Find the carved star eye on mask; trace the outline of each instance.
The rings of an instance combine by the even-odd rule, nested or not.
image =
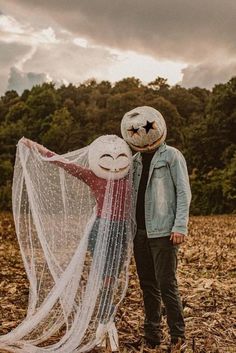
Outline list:
[[[142,152],[146,152],[155,150],[159,145],[165,141],[166,135],[166,126],[165,121],[163,117],[160,112],[153,108],[148,106],[144,106],[142,107],[138,107],[126,113],[123,118],[121,124],[121,132],[124,139],[134,150]]]
[[[119,179],[125,177],[128,173],[130,166],[132,158],[132,154],[129,147],[125,141],[115,135],[106,135],[98,138],[89,146],[89,153],[88,157],[89,161],[89,168],[99,177],[106,179]]]

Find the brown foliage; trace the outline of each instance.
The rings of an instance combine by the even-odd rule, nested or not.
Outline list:
[[[190,232],[187,242],[180,248],[179,259],[179,285],[184,307],[185,318],[187,330],[188,353],[232,353],[236,351],[236,334],[234,325],[236,321],[236,316],[234,311],[236,286],[234,282],[236,265],[235,248],[236,241],[235,232],[236,216],[225,216],[191,217],[190,222]],[[26,313],[28,294],[28,284],[14,230],[13,220],[10,214],[0,214],[0,271],[1,276],[0,291],[1,314],[0,325],[0,334],[7,333],[21,322]],[[142,334],[143,314],[142,296],[140,291],[133,260],[130,267],[130,280],[127,294],[117,314],[117,327],[118,325],[122,353],[131,352],[125,344],[138,338]],[[163,324],[164,342],[163,347],[155,352],[166,352],[165,345],[169,341],[165,313],[163,309]],[[142,346],[139,352],[153,352],[155,351]],[[101,352],[97,349],[92,352]]]

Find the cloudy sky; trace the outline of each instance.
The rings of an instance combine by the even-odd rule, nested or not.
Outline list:
[[[15,89],[21,92],[25,88],[29,88],[34,84],[52,80],[58,84],[71,82],[77,84],[89,78],[104,79],[114,82],[126,77],[134,76],[147,83],[159,76],[167,78],[170,84],[179,83],[186,87],[200,86],[210,88],[216,83],[225,82],[236,74],[236,0],[91,0],[0,0],[0,95],[8,89]]]

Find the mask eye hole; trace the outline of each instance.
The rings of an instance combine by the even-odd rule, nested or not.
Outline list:
[[[153,122],[149,122],[147,119],[146,125],[143,126],[143,127],[146,131],[147,135],[148,133],[152,128],[154,131],[154,125],[153,127],[154,123],[154,120]]]
[[[131,137],[135,134],[140,134],[138,132],[139,128],[134,128],[133,125],[131,129],[128,129],[129,133],[130,133]]]

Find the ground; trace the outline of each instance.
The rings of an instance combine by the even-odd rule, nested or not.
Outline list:
[[[178,277],[180,290],[183,302],[187,332],[187,338],[188,346],[187,353],[230,353],[236,352],[236,336],[235,325],[236,321],[235,302],[236,287],[235,282],[236,258],[235,248],[236,242],[236,215],[225,215],[221,216],[190,217],[190,230],[188,239],[180,249]],[[11,215],[3,212],[0,216],[0,302],[1,306],[0,325],[0,334],[6,333],[19,324],[25,316],[28,297],[28,285],[14,229],[14,224]],[[134,341],[142,334],[143,314],[142,298],[133,260],[130,267],[130,278],[128,292],[117,314],[117,324],[119,332],[121,353],[135,352],[135,350],[130,350],[125,346],[126,342]],[[155,352],[165,352],[165,344],[169,341],[165,315],[163,310],[163,327],[164,339],[163,348]],[[154,352],[154,351],[141,346],[138,352]]]

